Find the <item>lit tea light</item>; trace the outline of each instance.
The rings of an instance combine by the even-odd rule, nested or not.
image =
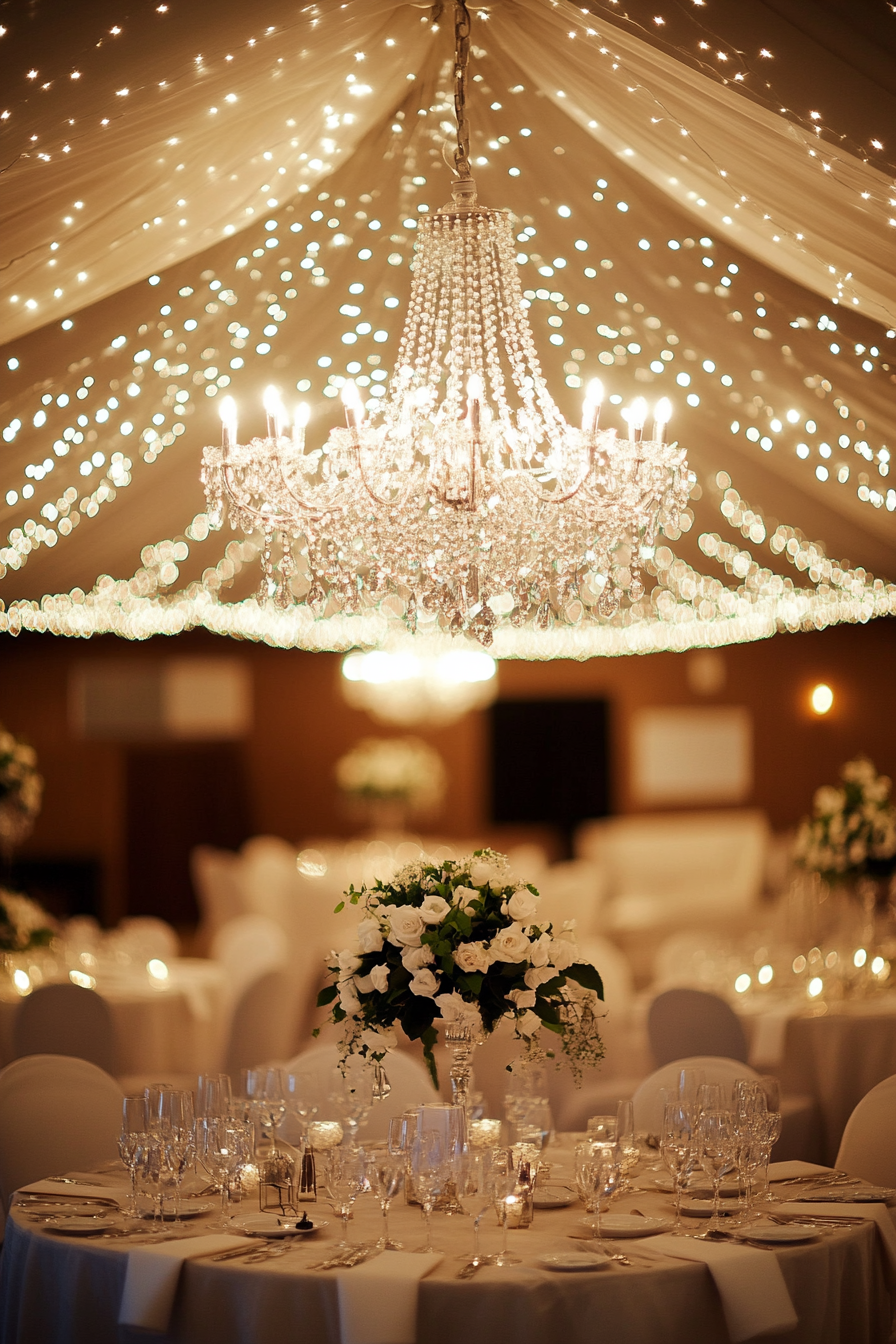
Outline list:
[[[340,1145],[343,1138],[343,1127],[340,1122],[329,1120],[314,1120],[308,1126],[307,1135],[308,1141],[313,1148],[320,1150],[330,1149]]]
[[[735,991],[739,994],[745,993],[749,988],[752,982],[750,975],[743,973],[737,977],[734,983]]]
[[[16,991],[23,997],[31,993],[32,989],[31,980],[26,971],[19,969],[15,969],[13,976],[13,981]]]
[[[500,1144],[502,1125],[501,1119],[481,1118],[470,1121],[469,1129],[469,1141],[471,1146],[476,1149],[490,1147],[495,1147]]]
[[[860,969],[866,964],[867,958],[867,951],[863,948],[858,948],[855,952],[853,958],[853,963],[855,967]]]
[[[813,998],[817,998],[821,993],[823,989],[823,981],[821,977],[816,976],[811,979],[808,984],[807,991],[808,995]]]
[[[757,980],[762,985],[770,984],[774,976],[774,972],[773,967],[769,964],[762,965],[757,973]]]
[[[72,969],[69,973],[69,978],[71,982],[79,987],[87,989],[94,989],[96,985],[96,979],[92,976],[83,972]]]

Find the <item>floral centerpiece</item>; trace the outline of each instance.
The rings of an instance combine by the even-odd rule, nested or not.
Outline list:
[[[14,847],[28,835],[40,810],[43,790],[43,779],[36,769],[36,754],[32,746],[20,741],[0,724],[0,847],[8,858]]]
[[[336,771],[337,782],[345,793],[364,800],[397,802],[414,811],[433,809],[441,800],[445,785],[445,773],[442,759],[436,751],[417,737],[387,739],[365,738],[337,762]]]
[[[896,870],[896,807],[893,802],[891,779],[879,774],[869,758],[860,756],[844,764],[840,772],[841,786],[821,786],[814,795],[812,815],[803,819],[798,830],[794,851],[794,859],[798,866],[815,873],[831,884],[864,877],[875,878],[885,877]]]
[[[14,954],[48,946],[56,934],[52,919],[40,905],[26,896],[0,888],[0,952]]]
[[[525,1053],[535,1060],[555,1055],[544,1039],[557,1043],[579,1083],[584,1068],[598,1063],[604,1051],[598,1030],[598,1005],[604,990],[596,968],[580,960],[571,923],[558,932],[538,919],[539,892],[513,876],[505,856],[484,848],[458,860],[411,862],[390,880],[348,891],[347,900],[362,913],[352,945],[335,955],[329,968],[334,981],[319,994],[318,1005],[332,1005],[331,1020],[343,1025],[342,1059],[355,1054],[378,1064],[397,1042],[394,1028],[399,1025],[409,1038],[421,1040],[432,1080],[439,1085],[433,1049],[439,1027],[467,1026],[474,1036],[487,1035],[503,1020],[510,1021]]]

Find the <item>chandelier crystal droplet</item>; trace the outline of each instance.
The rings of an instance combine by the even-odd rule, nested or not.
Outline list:
[[[465,4],[455,3],[455,103],[458,127],[452,202],[420,220],[408,313],[387,395],[366,408],[352,379],[343,387],[346,427],[333,428],[324,447],[306,450],[307,407],[299,407],[291,426],[276,389],[267,389],[267,436],[239,444],[233,399],[222,404],[223,444],[204,449],[202,474],[211,526],[221,527],[226,507],[233,528],[264,538],[258,601],[288,608],[297,589],[315,614],[356,613],[383,605],[415,632],[419,624],[490,643],[500,622],[546,630],[556,621],[611,620],[623,600],[637,602],[645,592],[639,564],[653,556],[659,532],[677,527],[693,483],[682,447],[663,439],[672,408],[665,398],[656,407],[650,438],[646,437],[647,404],[639,397],[628,411],[626,437],[599,425],[603,389],[596,379],[587,388],[580,426],[569,425],[554,402],[542,374],[522,292],[508,214],[479,205],[470,168],[466,98],[470,21]]]

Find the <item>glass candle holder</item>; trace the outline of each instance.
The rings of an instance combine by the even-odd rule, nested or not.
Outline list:
[[[502,1123],[500,1119],[482,1118],[469,1121],[468,1133],[470,1146],[475,1149],[491,1148],[500,1146],[502,1127]]]

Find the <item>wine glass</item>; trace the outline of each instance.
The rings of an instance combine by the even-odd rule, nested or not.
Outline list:
[[[621,1166],[617,1144],[608,1143],[592,1144],[591,1175],[596,1215],[595,1235],[601,1237],[601,1218],[604,1204],[609,1202],[619,1185],[621,1178]]]
[[[348,1132],[348,1143],[355,1144],[360,1127],[366,1120],[373,1102],[374,1074],[371,1066],[358,1057],[351,1057],[345,1061],[344,1068],[334,1070],[330,1099],[334,1105]]]
[[[171,1173],[174,1192],[174,1208],[175,1225],[181,1228],[180,1203],[180,1189],[187,1170],[195,1157],[195,1131],[193,1097],[192,1092],[176,1089],[169,1089],[162,1094],[160,1100],[160,1133],[165,1147],[164,1168]]]
[[[665,1106],[660,1141],[660,1153],[663,1161],[672,1176],[676,1216],[674,1231],[681,1232],[681,1211],[682,1181],[689,1164],[693,1149],[693,1123],[689,1107],[681,1101],[670,1102]]]
[[[719,1196],[722,1172],[731,1161],[734,1153],[735,1136],[730,1112],[718,1109],[704,1112],[699,1122],[700,1160],[704,1170],[711,1179],[713,1192],[713,1209],[710,1223],[702,1237],[710,1236],[723,1230],[719,1214]]]
[[[360,1151],[350,1147],[335,1147],[327,1150],[323,1167],[323,1187],[325,1195],[335,1214],[341,1218],[343,1238],[339,1245],[342,1250],[352,1245],[348,1235],[348,1222],[354,1202],[364,1189],[365,1179],[365,1163]]]
[[[485,1264],[493,1263],[494,1256],[482,1256],[480,1248],[480,1230],[482,1217],[495,1203],[495,1173],[492,1153],[486,1149],[471,1150],[464,1154],[459,1192],[459,1199],[465,1211],[472,1218],[473,1234],[472,1254],[468,1262]],[[467,1255],[459,1255],[458,1259],[467,1261]]]
[[[364,1153],[366,1177],[371,1190],[380,1203],[383,1219],[383,1232],[377,1243],[380,1250],[403,1250],[403,1243],[391,1239],[389,1234],[388,1215],[391,1202],[400,1189],[404,1178],[405,1163],[403,1152],[392,1153],[388,1147],[367,1149]]]
[[[124,1096],[122,1112],[122,1126],[119,1138],[119,1151],[122,1161],[130,1174],[130,1198],[128,1212],[131,1217],[137,1217],[137,1174],[141,1160],[141,1141],[147,1132],[147,1108],[145,1094]]]
[[[616,1123],[616,1116],[606,1115],[601,1115],[587,1118],[587,1138],[590,1143],[600,1143],[615,1142],[617,1137]]]
[[[760,1119],[758,1126],[758,1143],[761,1156],[760,1164],[763,1174],[763,1184],[762,1193],[758,1196],[757,1203],[777,1202],[769,1187],[768,1169],[772,1148],[779,1138],[781,1133],[782,1121],[781,1113],[776,1110],[768,1110]]]
[[[431,1216],[436,1198],[441,1193],[447,1178],[447,1158],[445,1138],[439,1130],[427,1129],[418,1132],[413,1139],[410,1149],[410,1165],[415,1193],[421,1202],[425,1225],[425,1244],[415,1249],[424,1253],[433,1253],[431,1234]]]
[[[637,1166],[640,1159],[640,1150],[635,1138],[633,1104],[631,1100],[622,1100],[617,1104],[616,1127],[616,1139],[619,1150],[624,1187],[628,1185],[628,1176]]]
[[[389,1153],[394,1156],[401,1156],[404,1160],[407,1154],[409,1127],[409,1117],[405,1114],[390,1118],[387,1142]]]
[[[286,1114],[287,1104],[282,1071],[278,1068],[245,1070],[245,1096],[248,1102],[251,1116],[257,1120],[267,1140],[269,1155],[277,1156],[275,1132]]]
[[[200,1161],[213,1180],[221,1185],[222,1201],[220,1218],[214,1226],[225,1229],[229,1227],[231,1216],[230,1207],[232,1187],[241,1166],[251,1153],[253,1133],[250,1123],[230,1117],[205,1116],[199,1119],[196,1126],[197,1148]]]
[[[224,1073],[199,1074],[197,1092],[197,1115],[201,1117],[209,1116],[226,1117],[230,1115],[232,1110],[232,1086],[230,1076]]]
[[[489,1263],[495,1266],[503,1267],[521,1263],[521,1258],[508,1251],[508,1230],[510,1217],[515,1206],[519,1203],[520,1197],[516,1173],[513,1169],[511,1153],[507,1150],[500,1150],[495,1154],[490,1181],[495,1207],[502,1229],[502,1249],[497,1255],[489,1257]]]
[[[577,1192],[587,1213],[594,1213],[594,1193],[592,1173],[592,1142],[580,1142],[575,1149],[575,1176]]]
[[[284,1080],[284,1089],[288,1109],[298,1120],[303,1141],[306,1136],[308,1123],[315,1118],[319,1109],[316,1076],[310,1072],[286,1073]]]

